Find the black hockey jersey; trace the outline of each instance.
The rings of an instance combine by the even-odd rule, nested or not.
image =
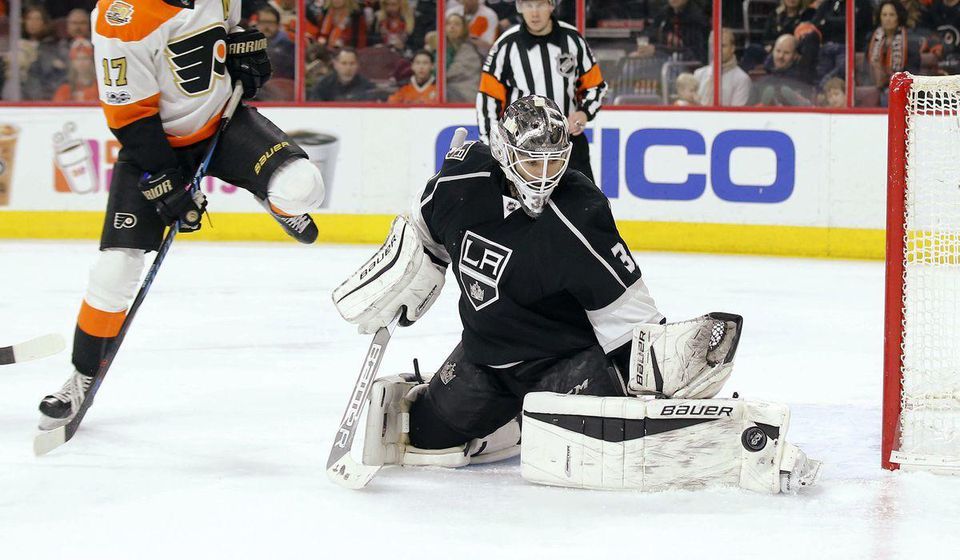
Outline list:
[[[608,353],[628,343],[634,325],[663,319],[641,278],[641,272],[618,232],[607,199],[591,181],[577,171],[568,170],[561,179],[541,217],[532,220],[510,194],[508,181],[486,145],[471,142],[449,152],[438,175],[430,180],[415,201],[410,216],[426,249],[437,259],[450,264],[461,291],[459,307],[464,329],[462,343],[468,361],[498,367],[538,358],[566,356],[599,343]]]

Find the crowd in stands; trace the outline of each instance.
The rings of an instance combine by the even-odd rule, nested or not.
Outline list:
[[[292,101],[298,98],[295,85],[300,77],[301,98],[310,101],[346,101],[404,103],[437,103],[436,63],[443,60],[445,101],[473,104],[485,55],[500,33],[519,21],[514,0],[446,0],[443,24],[445,53],[438,53],[437,0],[305,0],[303,18],[298,13],[298,0],[242,0],[243,25],[257,25],[267,38],[274,76],[256,98],[261,101]],[[723,3],[721,43],[721,105],[845,107],[846,103],[846,0],[739,0]],[[585,0],[586,34],[609,84],[607,104],[672,104],[692,106],[713,104],[711,0]],[[11,42],[7,3],[0,0],[0,89],[4,100],[96,102],[97,94],[89,15],[97,0],[22,0],[20,38]],[[898,71],[938,75],[960,73],[960,0],[853,0],[855,11],[855,99],[858,106],[885,106],[889,76]],[[558,0],[556,16],[575,24],[575,0]]]

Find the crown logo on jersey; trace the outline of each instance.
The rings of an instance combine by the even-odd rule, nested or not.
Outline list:
[[[132,20],[134,9],[133,5],[121,0],[114,0],[107,9],[104,15],[105,21],[112,26],[121,26],[129,24]]]
[[[470,296],[479,302],[483,302],[485,295],[483,290],[478,283],[474,282],[470,287]]]

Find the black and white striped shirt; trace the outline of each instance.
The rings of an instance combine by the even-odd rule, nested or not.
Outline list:
[[[599,110],[607,87],[592,52],[575,27],[554,18],[552,31],[543,37],[530,34],[523,23],[512,27],[503,33],[491,48],[483,67],[476,104],[480,136],[484,142],[489,142],[488,135],[492,124],[498,121],[507,105],[521,97],[534,94],[551,98],[566,115],[581,109],[591,121]]]

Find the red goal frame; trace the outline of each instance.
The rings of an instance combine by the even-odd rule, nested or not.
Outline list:
[[[897,470],[899,465],[890,461],[891,453],[900,441],[900,417],[902,402],[902,366],[905,224],[904,220],[907,171],[906,151],[907,133],[907,99],[913,80],[910,74],[901,71],[891,78],[888,107],[888,156],[886,262],[884,336],[884,369],[881,456],[881,464],[884,469]]]

